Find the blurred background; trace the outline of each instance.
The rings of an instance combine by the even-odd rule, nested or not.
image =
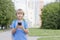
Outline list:
[[[6,39],[6,40],[11,40],[11,34],[9,34],[10,33],[10,25],[11,25],[12,20],[15,20],[16,19],[16,10],[18,10],[18,9],[23,9],[24,12],[25,12],[25,15],[24,18],[28,23],[29,24],[29,31],[31,31],[29,32],[28,40],[33,40],[34,39],[34,40],[60,40],[60,0],[0,0],[0,35],[2,35],[0,36],[0,40],[3,40]],[[4,35],[7,34],[7,35]],[[3,39],[3,38],[5,38]],[[1,33],[2,32],[2,33]],[[2,36],[2,37],[1,37]],[[7,37],[8,37],[8,38]],[[36,39],[35,39],[36,38]]]

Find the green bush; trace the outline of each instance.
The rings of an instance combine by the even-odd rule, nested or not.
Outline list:
[[[42,10],[42,17],[41,15],[42,21],[42,28],[51,29],[60,29],[60,3],[58,2],[54,2],[56,3],[52,3],[45,6],[44,7]]]
[[[15,11],[13,3],[11,0],[0,0],[0,25],[3,26],[7,26],[5,27],[9,26],[9,25],[14,18],[15,16]]]

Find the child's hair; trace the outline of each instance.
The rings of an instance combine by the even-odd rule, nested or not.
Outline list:
[[[22,9],[18,9],[16,12],[16,16],[18,11],[22,11],[23,13],[23,17],[24,15],[24,13]]]

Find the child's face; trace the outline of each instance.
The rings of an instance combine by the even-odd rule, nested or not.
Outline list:
[[[22,18],[23,20],[23,15],[24,17],[23,12],[24,11],[17,11],[17,18],[21,20]]]

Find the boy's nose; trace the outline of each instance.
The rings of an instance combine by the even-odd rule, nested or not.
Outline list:
[[[20,15],[19,17],[21,17]]]

